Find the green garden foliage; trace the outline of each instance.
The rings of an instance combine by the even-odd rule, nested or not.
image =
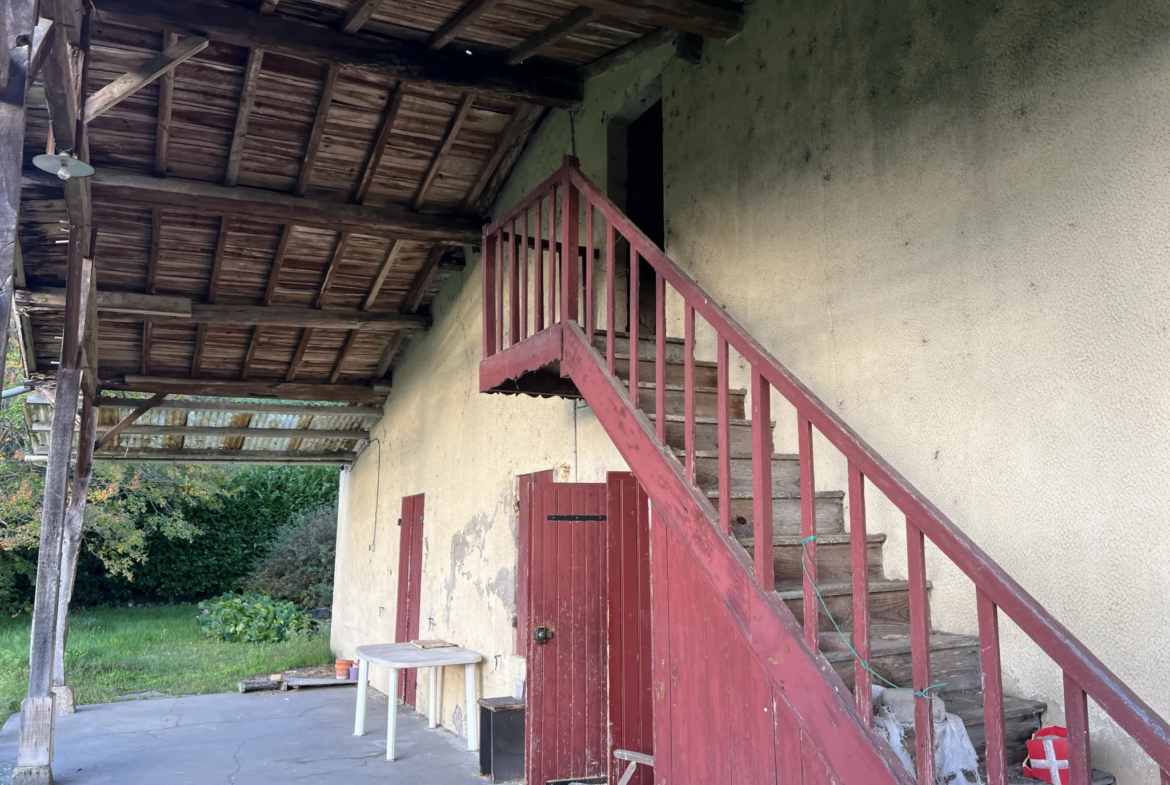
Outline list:
[[[269,596],[254,592],[248,592],[241,595],[225,594],[213,600],[200,602],[197,618],[202,633],[226,642],[269,643],[282,642],[292,635],[312,631],[312,618],[294,603],[275,599]]]
[[[330,605],[332,601],[336,541],[337,511],[335,506],[328,505],[294,515],[285,529],[276,540],[245,583],[247,589],[267,594],[279,599],[290,600],[303,606],[313,608]]]

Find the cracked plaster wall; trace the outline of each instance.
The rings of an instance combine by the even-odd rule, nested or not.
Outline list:
[[[589,84],[580,110],[553,113],[533,141],[498,204],[508,205],[547,175],[574,146],[586,175],[605,186],[606,121],[660,73],[664,95],[667,253],[1164,716],[1170,715],[1170,527],[1166,527],[1170,478],[1170,5],[1156,0],[978,0],[960,5],[916,0],[758,0],[747,6],[745,32],[730,42],[708,42],[700,66],[681,64],[664,48]],[[341,533],[348,574],[338,576],[338,648],[393,632],[397,504],[403,493],[428,492],[423,635],[449,636],[489,652],[488,693],[507,692],[522,666],[511,657],[509,582],[515,562],[512,476],[572,461],[572,403],[477,395],[474,384],[480,343],[478,264],[443,290],[433,332],[411,345],[377,434],[384,438],[380,524],[388,537],[369,553],[374,467],[371,449],[354,466]],[[1005,677],[1012,692],[1049,701],[1051,721],[1063,722],[1060,672],[1006,619],[1002,631]],[[936,627],[975,633],[973,587],[933,549],[927,554]],[[1094,708],[1094,760],[1129,785],[1156,782],[1146,758]],[[894,577],[905,576],[905,523],[873,490],[867,497],[872,530],[888,534],[887,568]],[[587,411],[580,411],[579,472],[590,481],[621,464]],[[821,440],[817,460],[819,489],[843,489],[843,467]],[[791,410],[776,400],[777,449],[796,449]],[[443,714],[450,725],[456,691],[449,684]]]

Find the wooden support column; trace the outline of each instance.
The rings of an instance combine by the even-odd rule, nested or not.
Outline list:
[[[84,515],[90,481],[98,412],[93,396],[85,395],[83,402],[75,472],[64,522],[60,580],[58,589],[55,645],[53,661],[53,691],[55,699],[55,715],[75,713],[75,698],[72,687],[66,683],[65,654],[68,629],[68,612],[74,586],[84,526]]]

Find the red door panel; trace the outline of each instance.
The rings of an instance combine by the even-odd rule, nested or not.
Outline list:
[[[530,599],[529,579],[532,559],[530,543],[530,533],[533,510],[535,485],[539,482],[553,483],[555,473],[551,470],[518,476],[518,561],[516,595],[516,655],[527,657],[529,644],[532,636],[532,629],[529,623]]]
[[[528,644],[527,735],[526,773],[528,785],[543,785],[550,780],[581,779],[605,776],[607,768],[606,699],[606,606],[605,602],[607,485],[554,483],[538,480],[534,485],[529,534],[529,636],[542,627],[551,633],[546,642],[538,643],[532,637]]]
[[[400,536],[400,550],[395,642],[408,642],[419,638],[421,590],[422,529],[425,494],[403,497]],[[399,700],[416,708],[417,671],[413,669],[400,670],[396,694]]]

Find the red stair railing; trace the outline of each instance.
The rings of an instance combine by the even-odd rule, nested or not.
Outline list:
[[[731,534],[731,431],[729,378],[731,348],[750,366],[754,563],[754,579],[763,590],[774,589],[772,498],[772,460],[771,391],[775,390],[797,411],[802,537],[816,536],[816,502],[813,466],[813,435],[819,432],[847,461],[853,592],[853,647],[863,662],[870,657],[865,490],[867,480],[906,516],[911,611],[912,687],[918,693],[932,686],[925,548],[928,539],[975,584],[983,684],[989,785],[1007,784],[1006,745],[998,618],[1001,610],[1063,670],[1072,785],[1092,785],[1087,699],[1091,698],[1155,761],[1165,785],[1170,785],[1170,726],[981,549],[709,297],[580,172],[577,160],[567,156],[563,167],[483,231],[484,360],[564,321],[579,324],[590,341],[595,336],[595,264],[604,263],[605,363],[611,377],[617,368],[616,263],[620,239],[629,244],[629,293],[629,404],[640,409],[639,294],[638,260],[644,260],[655,270],[654,405],[657,442],[666,446],[666,332],[668,303],[681,300],[684,324],[684,472],[693,483],[696,469],[695,350],[697,318],[714,331],[716,348],[718,479],[720,509],[708,513],[724,534]],[[804,634],[812,651],[818,651],[820,605],[816,591],[816,551],[814,539],[807,543],[804,585]],[[933,783],[933,730],[930,701],[920,696],[915,703],[918,782]],[[856,706],[864,722],[872,723],[871,675],[859,660],[855,667]],[[598,228],[604,237],[603,253],[593,247]],[[542,236],[547,215],[548,239]]]

